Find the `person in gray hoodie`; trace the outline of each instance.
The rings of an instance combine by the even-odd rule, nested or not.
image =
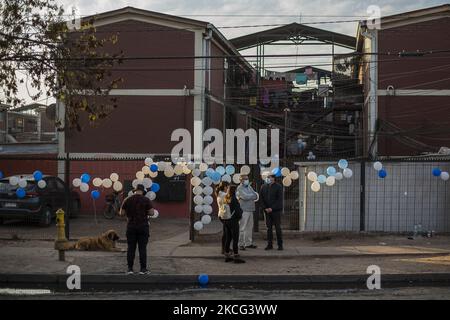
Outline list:
[[[258,194],[253,189],[250,184],[249,177],[246,175],[240,175],[240,184],[237,189],[236,194],[243,212],[242,217],[240,221],[240,225],[239,246],[240,250],[244,250],[247,248],[257,248],[257,246],[253,244],[252,233],[253,235],[253,224],[254,226],[253,218],[255,210],[255,201],[257,201],[259,197]]]

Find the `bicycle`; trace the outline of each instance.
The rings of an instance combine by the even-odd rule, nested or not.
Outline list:
[[[106,219],[114,219],[116,215],[118,215],[121,208],[121,201],[120,196],[124,193],[122,192],[112,192],[114,193],[105,196],[106,203],[103,212],[103,214]]]

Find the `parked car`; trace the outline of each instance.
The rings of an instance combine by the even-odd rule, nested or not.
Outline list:
[[[0,180],[0,223],[6,220],[23,220],[38,223],[42,226],[49,226],[56,215],[56,211],[60,208],[66,209],[66,185],[59,177],[47,176],[42,177],[48,186],[42,189],[38,187],[32,175],[20,175],[19,178],[27,180],[27,185],[25,189],[26,193],[25,197],[21,199],[16,195],[17,186],[12,186],[9,182],[9,177]],[[70,191],[72,199],[71,217],[77,216],[80,210],[81,204],[79,194],[71,189]]]

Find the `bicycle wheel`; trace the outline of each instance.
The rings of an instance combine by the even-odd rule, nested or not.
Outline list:
[[[104,209],[103,214],[106,219],[114,219],[114,218],[116,214],[114,205],[110,203],[106,204]]]

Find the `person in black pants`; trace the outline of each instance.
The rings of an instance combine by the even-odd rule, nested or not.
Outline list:
[[[265,250],[273,250],[273,226],[275,226],[278,248],[278,250],[283,250],[283,245],[281,225],[281,215],[283,208],[283,193],[282,186],[275,181],[275,175],[269,175],[266,179],[264,184],[261,188],[260,193],[261,201],[261,205],[265,215],[266,220],[267,232],[267,236],[268,244]]]
[[[236,195],[237,186],[233,185],[229,187],[227,195],[225,197],[225,201],[229,206],[231,214],[231,218],[224,221],[226,234],[225,251],[226,258],[225,262],[233,261],[235,263],[245,263],[245,261],[240,258],[239,253],[239,234],[240,236],[239,222],[242,217],[242,213],[243,213]],[[233,258],[231,258],[230,251],[230,246],[232,242],[233,248]]]
[[[134,274],[133,267],[135,258],[136,246],[139,250],[140,270],[139,274],[145,275],[150,273],[147,268],[147,246],[149,238],[149,224],[148,220],[149,216],[155,214],[151,200],[145,196],[145,187],[142,185],[138,185],[132,196],[125,199],[121,209],[121,215],[126,214],[128,223],[126,233],[128,246],[127,257],[128,270],[126,274]]]

